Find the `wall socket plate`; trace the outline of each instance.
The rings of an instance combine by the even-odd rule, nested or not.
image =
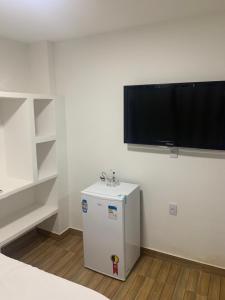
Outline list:
[[[169,203],[169,214],[175,216],[177,216],[177,204],[175,203]]]

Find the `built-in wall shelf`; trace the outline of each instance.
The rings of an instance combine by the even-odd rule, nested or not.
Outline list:
[[[7,99],[26,99],[31,98],[33,99],[56,100],[56,97],[54,95],[44,94],[29,93],[15,92],[0,91],[0,98]]]
[[[48,136],[37,136],[34,138],[34,142],[37,144],[39,143],[43,143],[47,142],[56,141],[56,135],[52,135]]]
[[[57,214],[58,208],[57,206],[51,206],[45,205],[40,207],[36,206],[28,207],[29,208],[23,210],[23,212],[19,212],[18,215],[15,215],[15,220],[13,221],[9,220],[9,222],[6,220],[3,221],[7,224],[6,225],[1,227],[0,230],[0,248],[2,247],[23,234],[36,226],[47,219],[56,214]]]
[[[47,176],[43,177],[45,178],[39,179],[37,180],[35,184],[36,185],[46,182],[50,180],[58,178],[57,177],[57,173]]]
[[[0,181],[1,183],[0,190],[0,200],[9,197],[18,193],[22,191],[38,185],[40,184],[57,178],[57,173],[50,175],[43,178],[36,181],[30,181],[20,180],[15,178],[11,178],[9,177],[2,179],[1,177]]]
[[[0,200],[15,194],[25,189],[30,188],[33,184],[33,182],[14,178],[6,177],[4,178],[0,178]]]
[[[26,93],[15,93],[0,91],[0,191],[0,231],[0,247],[50,217],[57,212],[58,207],[57,190],[57,170],[56,147],[57,140],[56,131],[55,108],[56,97],[49,95],[45,95]]]

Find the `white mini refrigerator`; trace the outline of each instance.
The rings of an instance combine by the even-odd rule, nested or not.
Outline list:
[[[109,187],[103,182],[98,182],[82,191],[81,203],[83,219],[84,266],[104,274],[124,281],[140,255],[140,190],[137,184],[121,183],[114,187]]]

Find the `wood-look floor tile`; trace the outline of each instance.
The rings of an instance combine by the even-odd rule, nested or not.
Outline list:
[[[131,289],[134,283],[134,281],[137,275],[136,273],[131,273],[131,274],[125,282],[121,282],[119,286],[119,288],[117,292],[114,296],[113,299],[116,300],[125,299],[125,295],[128,293],[129,289]]]
[[[74,257],[74,253],[69,251],[66,251],[66,252],[63,257],[62,256],[59,260],[58,258],[57,264],[52,265],[50,269],[49,267],[49,272],[51,272],[53,274],[57,275],[57,274],[62,272],[64,268],[64,266],[68,263],[70,263],[72,258]]]
[[[208,294],[210,279],[210,274],[203,271],[200,272],[199,280],[197,286],[197,291],[196,291],[199,296],[207,296]]]
[[[84,268],[83,265],[83,256],[78,257],[76,256],[75,260],[74,258],[74,263],[69,267],[68,268],[64,273],[63,276],[64,277],[69,280],[72,281],[76,282],[76,280],[77,276],[80,271],[80,270]]]
[[[225,277],[221,277],[221,279],[220,284],[221,282],[220,291],[220,300],[225,300]]]
[[[167,261],[164,261],[166,262],[162,263],[159,271],[156,277],[152,288],[149,294],[149,299],[153,299],[155,300],[159,299],[164,286],[168,276],[171,265],[171,263]]]
[[[186,290],[189,291],[195,292],[196,291],[199,278],[200,272],[198,270],[192,269],[191,269],[189,273],[188,282],[187,280]]]
[[[91,289],[96,290],[97,290],[97,288],[103,279],[104,277],[105,276],[99,273],[93,272],[93,275],[89,281],[87,286]]]
[[[172,299],[174,291],[175,291],[176,284],[181,271],[181,266],[180,266],[177,264],[172,263],[168,277],[163,288],[162,292],[160,296],[160,300],[168,300]]]
[[[93,289],[101,293],[110,299],[115,300],[129,300],[133,299],[140,300],[202,300],[225,300],[225,276],[217,275],[205,268],[195,267],[194,263],[183,263],[178,260],[160,256],[143,254],[125,282],[114,279],[88,269],[83,266],[84,262],[83,257],[83,245],[81,236],[68,233],[62,239],[57,240],[52,237],[37,236],[33,242],[31,241],[27,247],[23,247],[18,243],[21,248],[18,252],[12,247],[10,252],[10,256],[49,272]]]
[[[196,297],[196,299],[194,300],[207,300],[208,298],[209,297],[197,294]]]
[[[211,277],[209,285],[208,300],[219,300],[220,298],[220,277],[217,275],[212,274]]]
[[[105,292],[111,284],[113,280],[113,279],[107,276],[104,276],[103,274],[103,278],[99,283],[96,288],[96,292],[97,291],[102,294],[105,294]]]
[[[149,273],[152,265],[153,259],[150,257],[146,255],[143,255],[139,260],[135,267],[132,271],[132,272],[136,272],[140,275],[145,276]]]
[[[178,278],[172,297],[173,300],[182,300],[184,297],[186,287],[189,275],[190,270],[187,268],[185,268],[183,267]]]
[[[145,277],[141,275],[137,275],[139,274],[136,275],[131,288],[129,289],[124,298],[124,299],[128,299],[132,300],[136,298],[137,295],[139,290],[143,284],[144,282]]]
[[[196,298],[196,294],[192,291],[185,291],[185,292],[183,300],[195,300]]]
[[[158,274],[162,264],[162,261],[160,259],[156,258],[155,257],[152,261],[151,265],[146,275],[147,276],[151,278],[155,279]]]
[[[114,298],[118,291],[121,286],[122,283],[119,281],[115,279],[112,279],[112,280],[110,284],[107,288],[103,294],[110,299],[114,299]],[[124,298],[119,298],[122,299]],[[118,297],[117,299],[119,299]]]
[[[38,267],[46,271],[51,273],[51,269],[56,263],[58,266],[58,261],[66,254],[66,250],[57,247],[54,251],[54,255],[49,255],[49,257],[41,262],[39,263]]]
[[[149,299],[149,295],[152,288],[154,284],[155,280],[149,277],[145,277],[144,281],[137,294],[135,299],[140,300],[145,300]]]

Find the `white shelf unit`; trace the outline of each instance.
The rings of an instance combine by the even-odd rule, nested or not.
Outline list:
[[[55,104],[56,98],[50,95],[43,95],[19,93],[0,92],[0,197],[0,248],[27,231],[36,226],[45,220],[58,213],[57,187],[56,132],[55,115]]]

